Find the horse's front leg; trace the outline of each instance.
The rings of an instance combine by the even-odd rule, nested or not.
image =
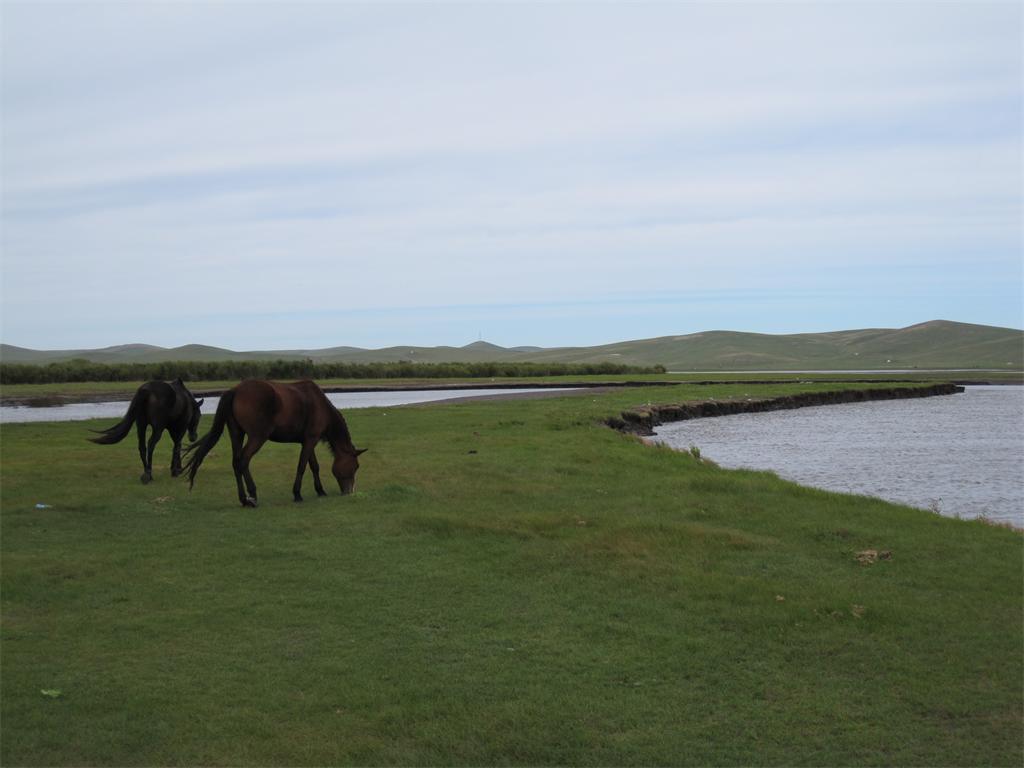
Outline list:
[[[314,482],[314,486],[318,496],[322,497],[327,495],[321,483],[319,472],[319,465],[315,453],[315,444],[314,449],[310,451],[309,460],[309,465],[312,472]]]
[[[315,446],[315,440],[307,440],[303,444],[301,450],[295,480],[293,484],[293,495],[294,501],[299,502],[303,500],[301,494],[301,486],[304,473],[308,462]]]

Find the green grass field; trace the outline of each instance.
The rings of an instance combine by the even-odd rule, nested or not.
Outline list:
[[[686,454],[649,446],[599,425],[602,418],[647,402],[786,394],[840,384],[632,389],[594,396],[348,411],[355,444],[367,447],[355,495],[342,498],[328,476],[329,497],[317,500],[306,477],[307,502],[294,504],[289,493],[299,448],[269,444],[252,463],[262,506],[250,511],[237,505],[226,437],[205,461],[194,490],[169,476],[170,443],[160,443],[155,482],[143,487],[134,443],[100,446],[86,442],[87,430],[109,422],[7,425],[2,430],[2,620],[0,642],[3,765],[938,765],[1019,766],[1024,758],[1022,739],[1022,535],[1018,532],[867,499],[806,489],[766,473],[722,470]],[[891,550],[892,558],[863,566],[854,556],[863,549]]]

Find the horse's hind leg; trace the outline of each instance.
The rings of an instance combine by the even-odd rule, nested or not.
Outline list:
[[[313,475],[314,485],[317,495],[322,497],[327,495],[321,483],[319,472],[319,465],[315,453],[315,444],[314,449],[310,451],[309,458],[309,465]]]
[[[181,453],[182,435],[175,436],[172,432],[173,446],[172,452],[171,473],[172,477],[177,477],[182,474]]]
[[[243,454],[243,459],[242,472],[246,488],[253,507],[257,505],[257,492],[256,485],[250,470],[250,463],[252,458],[266,440],[264,437],[254,444],[253,436],[250,436]]]
[[[147,482],[152,480],[152,464],[153,456],[156,445],[160,439],[164,430],[159,425],[154,425],[152,434],[148,442],[146,460],[146,473],[149,479],[142,482]]]
[[[244,506],[255,506],[255,504],[249,504],[249,497],[243,484],[243,474],[241,466],[241,458],[243,447],[244,433],[241,429],[229,422],[228,425],[232,446],[232,466],[236,481],[237,490],[240,503]]]
[[[257,504],[257,489],[249,467],[249,461],[246,459],[243,471],[243,477],[249,498],[254,508]]]
[[[149,483],[152,479],[151,467],[147,460],[146,431],[147,427],[146,423],[142,418],[138,418],[136,424],[138,440],[138,446],[140,457],[143,467],[143,473],[140,479],[143,484]]]
[[[268,437],[249,434],[247,442],[240,452],[236,453],[233,463],[240,500],[243,506],[257,507],[257,491],[255,483],[249,470],[249,465],[253,456],[262,446],[266,441]],[[242,478],[244,478],[247,494],[242,491]]]

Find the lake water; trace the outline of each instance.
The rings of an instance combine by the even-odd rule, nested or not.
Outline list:
[[[493,388],[489,389],[468,389],[405,391],[345,392],[326,393],[329,400],[341,410],[374,407],[385,407],[438,401],[468,397],[479,397],[511,393],[552,392],[572,391],[572,388],[530,388],[508,389]],[[130,403],[126,401],[75,403],[50,407],[0,406],[0,424],[15,423],[64,421],[75,421],[102,418],[120,419],[126,412]],[[219,402],[219,397],[207,397],[202,407],[203,414],[214,414]]]
[[[824,406],[681,421],[656,428],[657,440],[684,451],[696,445],[703,456],[725,467],[770,470],[787,479],[827,490],[869,495],[917,507],[970,518],[982,516],[1024,527],[1024,386],[970,386],[960,395]]]

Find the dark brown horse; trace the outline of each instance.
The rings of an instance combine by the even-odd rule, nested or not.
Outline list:
[[[132,424],[136,426],[138,438],[138,448],[144,471],[140,479],[144,484],[152,481],[152,462],[154,450],[166,428],[174,441],[171,468],[172,477],[182,473],[181,456],[181,442],[187,430],[190,441],[197,440],[197,430],[203,398],[197,401],[179,378],[172,382],[150,381],[140,386],[130,404],[126,414],[119,423],[101,433],[100,437],[89,439],[100,444],[113,444],[121,441],[131,430]],[[151,425],[152,433],[147,445],[146,432]]]
[[[320,480],[315,448],[319,441],[327,442],[334,456],[332,470],[343,494],[352,493],[359,464],[357,457],[365,451],[354,448],[345,419],[314,382],[308,380],[287,384],[258,380],[246,380],[224,394],[220,401],[211,430],[202,438],[188,447],[186,467],[191,488],[203,460],[219,439],[226,425],[232,441],[232,462],[240,503],[254,508],[257,504],[257,490],[249,469],[251,459],[267,440],[285,443],[298,443],[302,445],[293,490],[294,501],[302,501],[301,485],[307,463],[311,466],[317,496],[326,495]]]

